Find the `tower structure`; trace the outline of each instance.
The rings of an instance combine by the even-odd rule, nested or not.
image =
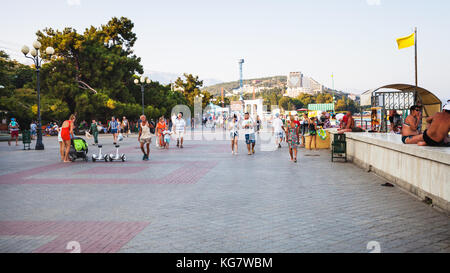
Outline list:
[[[244,59],[239,59],[238,62],[239,66],[240,78],[239,84],[240,90],[240,100],[243,100],[243,67]]]

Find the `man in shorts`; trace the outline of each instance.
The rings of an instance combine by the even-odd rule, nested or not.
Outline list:
[[[248,155],[251,155],[255,153],[255,148],[256,142],[255,133],[254,129],[255,125],[248,112],[246,113],[245,114],[244,119],[242,122],[242,128],[244,129],[245,137],[246,142],[248,151]]]
[[[110,130],[110,131],[113,136],[113,144],[116,145],[117,141],[119,127],[119,123],[116,120],[114,116],[110,119],[112,120],[109,122],[108,130]]]
[[[420,146],[447,146],[446,140],[448,140],[448,135],[450,131],[450,104],[444,105],[444,107],[442,112],[437,113],[431,117],[427,118],[426,122],[429,124],[428,129],[424,131],[425,132],[421,135],[423,139],[416,143]]]
[[[276,112],[275,117],[272,123],[272,127],[273,135],[275,135],[276,140],[276,144],[278,148],[281,148],[281,143],[283,139],[283,136],[284,128],[282,120],[279,117],[279,113],[277,113]]]
[[[173,124],[174,128],[174,130],[173,130],[177,137],[177,147],[182,148],[183,148],[183,140],[185,132],[186,123],[184,119],[181,117],[183,117],[183,113],[180,112],[175,120]]]
[[[10,132],[11,136],[10,140],[8,140],[8,144],[9,146],[11,145],[11,141],[15,138],[16,142],[16,146],[18,146],[19,127],[19,125],[15,119],[16,118],[11,118],[11,121],[8,127],[9,127]]]
[[[126,136],[127,138],[130,130],[130,125],[126,117],[124,115],[122,121],[122,122],[124,133]]]

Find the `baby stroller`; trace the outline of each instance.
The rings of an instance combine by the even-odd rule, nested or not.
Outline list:
[[[71,141],[71,146],[69,152],[69,158],[73,163],[76,159],[81,158],[85,160],[87,163],[88,159],[87,155],[88,153],[88,145],[84,139],[79,137],[74,137]]]

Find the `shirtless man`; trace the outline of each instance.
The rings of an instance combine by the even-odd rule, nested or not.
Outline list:
[[[450,131],[450,104],[444,105],[444,107],[442,112],[437,113],[431,117],[427,118],[427,123],[430,124],[427,130],[425,130],[422,136],[422,140],[418,142],[418,146],[441,146],[445,144],[445,141]]]
[[[347,115],[347,119],[343,129],[339,130],[338,129],[338,134],[341,134],[347,132],[352,132],[354,131],[355,123],[353,118],[352,115],[351,111],[348,111],[346,117]]]
[[[402,127],[402,142],[405,144],[417,144],[419,141],[423,140],[422,136],[418,130],[419,123],[421,118],[421,108],[417,106],[412,106],[410,109],[410,114],[405,120]]]

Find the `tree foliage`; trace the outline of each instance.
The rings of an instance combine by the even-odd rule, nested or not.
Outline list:
[[[133,31],[134,25],[132,21],[124,17],[118,18],[114,17],[107,23],[98,27],[92,26],[80,32],[72,28],[66,28],[62,30],[47,28],[37,31],[37,36],[42,45],[40,52],[45,61],[40,71],[41,91],[41,111],[43,123],[51,121],[61,121],[68,118],[71,113],[76,113],[78,120],[87,120],[93,118],[104,120],[108,119],[113,115],[120,117],[125,115],[130,119],[137,119],[142,112],[142,95],[140,86],[134,84],[134,79],[144,72],[141,63],[141,59],[134,54],[133,47],[137,39],[136,35]],[[5,110],[19,119],[26,123],[36,118],[37,105],[35,72],[33,67],[26,66],[10,60],[6,54],[0,51],[0,84],[6,86],[0,90],[1,103],[0,110]],[[158,82],[152,82],[145,86],[145,112],[149,118],[156,118],[162,115],[169,115],[172,108],[178,104],[186,104],[187,100],[183,93],[171,91],[170,85],[163,85]],[[49,45],[55,49],[55,53],[52,57],[45,55],[45,50]],[[198,77],[190,76],[199,82]]]
[[[183,75],[185,79],[178,77],[175,83],[176,89],[183,94],[189,106],[193,109],[195,97],[203,95],[202,104],[202,108],[203,110],[213,97],[208,91],[201,91],[200,89],[203,85],[203,81],[199,80],[199,76],[195,76],[186,73]]]

